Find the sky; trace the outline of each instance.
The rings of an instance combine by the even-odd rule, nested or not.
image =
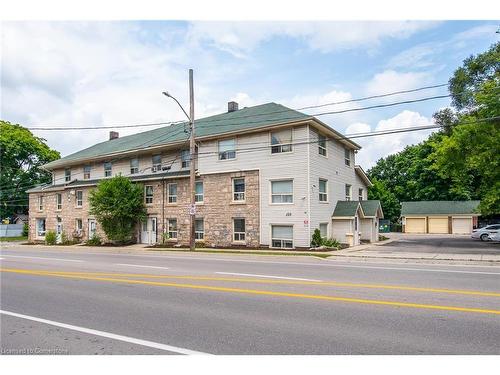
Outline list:
[[[498,21],[359,21],[229,22],[201,21],[193,22],[171,21],[100,21],[80,22],[4,21],[1,26],[1,76],[0,119],[30,127],[108,126],[184,120],[184,115],[173,101],[160,94],[168,90],[188,109],[188,68],[194,69],[195,100],[195,118],[226,112],[228,100],[238,101],[240,108],[274,101],[292,108],[296,108],[445,83],[468,56],[482,52],[499,39]],[[449,98],[384,108],[317,117],[336,130],[346,134],[433,124],[432,114],[450,105]],[[357,157],[357,163],[367,170],[380,158],[401,150],[407,145],[420,142],[430,134],[429,130],[357,139],[362,148]],[[64,156],[108,139],[109,129],[81,131],[32,131]],[[311,114],[414,99],[448,93],[445,87],[413,93],[304,111]],[[120,136],[136,133],[145,128],[119,129]]]

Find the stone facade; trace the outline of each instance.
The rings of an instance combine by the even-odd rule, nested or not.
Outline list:
[[[203,202],[196,203],[196,218],[203,219],[204,227],[203,240],[197,242],[201,242],[208,247],[215,246],[219,247],[240,245],[241,246],[258,247],[260,242],[259,233],[259,171],[240,171],[239,172],[210,174],[198,177],[197,181],[203,182]],[[43,237],[37,235],[37,219],[44,218],[46,222],[46,230],[57,230],[58,218],[60,218],[63,230],[70,239],[76,234],[76,219],[82,219],[83,230],[78,238],[86,241],[89,237],[89,219],[94,219],[89,213],[89,204],[88,200],[89,192],[93,187],[73,187],[54,191],[48,191],[41,193],[29,193],[29,208],[30,212],[29,229],[29,241],[43,241]],[[169,243],[185,246],[189,244],[189,178],[166,178],[162,180],[141,181],[140,184],[153,187],[153,202],[146,204],[148,218],[156,218],[157,228],[152,242],[162,243],[163,238],[162,234],[168,231],[168,219],[177,219],[177,240],[168,239]],[[233,202],[233,178],[245,178],[245,202]],[[233,242],[233,218],[245,218],[245,241]],[[168,203],[168,184],[177,184],[177,203]],[[136,237],[139,243],[144,240],[142,226],[137,225]],[[82,207],[77,206],[77,192],[81,189],[83,196]],[[96,223],[96,232],[101,238],[106,239],[100,225]],[[62,195],[62,208],[57,210],[57,193]],[[44,197],[43,209],[39,211],[38,202],[39,195]]]

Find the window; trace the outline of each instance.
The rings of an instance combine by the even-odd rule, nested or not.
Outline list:
[[[203,240],[204,238],[204,219],[202,218],[198,218],[196,219],[195,220],[195,240]]]
[[[359,188],[358,191],[358,195],[359,201],[362,201],[363,200],[363,196],[364,190],[363,188]]]
[[[61,210],[62,208],[62,195],[61,193],[57,193],[56,196],[56,202],[57,210]]]
[[[162,165],[162,159],[161,155],[153,155],[152,158],[152,172],[154,172],[161,171]]]
[[[152,204],[153,202],[153,186],[151,185],[146,185],[145,188],[145,203],[148,204]]]
[[[345,186],[345,199],[348,201],[350,201],[352,197],[351,193],[352,187],[351,185],[347,184]]]
[[[271,153],[273,154],[277,153],[292,152],[292,128],[274,132],[271,133]]]
[[[323,179],[319,179],[319,201],[322,202],[327,202],[328,200],[327,184],[327,180]]]
[[[233,181],[233,201],[245,201],[245,178],[234,178]]]
[[[168,233],[169,239],[176,239],[178,238],[177,223],[177,219],[168,219],[168,224],[167,222],[168,229]]]
[[[83,178],[86,179],[90,179],[91,167],[90,165],[84,165],[83,170]]]
[[[112,175],[112,163],[110,162],[104,162],[104,176],[107,177],[111,177]]]
[[[326,238],[328,235],[327,228],[328,230],[328,224],[326,223],[320,223],[319,225],[320,233],[322,238]]]
[[[272,203],[293,203],[293,180],[284,180],[280,181],[272,181],[271,183]]]
[[[70,182],[71,180],[71,170],[70,168],[66,168],[65,171],[65,182]]]
[[[38,196],[38,207],[39,211],[42,211],[44,207],[43,205],[44,201],[44,200],[43,196]]]
[[[186,168],[190,167],[190,160],[191,162],[190,151],[188,150],[182,150],[181,153],[181,158],[182,168]]]
[[[83,205],[83,191],[81,190],[77,190],[76,193],[76,207],[82,207]]]
[[[177,203],[177,184],[175,183],[170,183],[167,185],[167,189],[168,203]]]
[[[219,160],[222,160],[235,159],[236,155],[236,139],[232,138],[234,139],[230,139],[219,141],[218,144],[218,150]]]
[[[351,152],[348,148],[344,148],[345,160],[345,164],[346,166],[350,166],[351,164]]]
[[[327,138],[323,135],[319,134],[318,137],[318,150],[319,154],[323,156],[327,156],[326,139]]]
[[[199,182],[195,182],[195,202],[198,203],[203,203],[204,197],[204,186],[202,181],[197,181]]]
[[[83,229],[83,224],[82,219],[77,219],[79,218],[75,219],[75,231],[80,234]]]
[[[236,242],[245,242],[246,232],[245,219],[243,218],[236,218],[234,219],[233,220],[233,240]]]
[[[272,233],[272,247],[277,248],[293,248],[293,226],[277,225],[272,225],[271,231]]]
[[[130,174],[135,174],[139,172],[139,162],[138,158],[133,158],[131,159],[130,160]]]
[[[44,218],[38,218],[40,219],[36,219],[36,222],[37,236],[41,236],[41,237],[45,236],[46,228],[46,219]]]

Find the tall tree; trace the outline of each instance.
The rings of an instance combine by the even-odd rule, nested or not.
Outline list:
[[[60,158],[60,153],[49,148],[44,139],[34,136],[29,130],[17,124],[12,124],[9,122],[0,120],[0,218],[9,217],[16,213],[27,213],[28,209],[28,197],[25,191],[29,188],[38,184],[51,182],[51,174],[41,168],[42,165],[54,160]]]
[[[380,200],[383,212],[385,218],[391,220],[391,222],[396,222],[400,215],[401,206],[399,201],[393,192],[387,187],[386,182],[373,178],[372,180],[373,186],[369,189],[368,194],[368,199],[375,200]]]

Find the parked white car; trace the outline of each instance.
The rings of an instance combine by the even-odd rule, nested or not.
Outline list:
[[[492,235],[498,234],[500,231],[500,224],[496,224],[492,225],[489,225],[485,227],[477,229],[472,230],[471,238],[475,239],[479,239],[483,241],[486,241],[490,239]]]
[[[500,230],[496,231],[498,232],[489,235],[489,240],[493,241],[494,242],[500,242]]]

